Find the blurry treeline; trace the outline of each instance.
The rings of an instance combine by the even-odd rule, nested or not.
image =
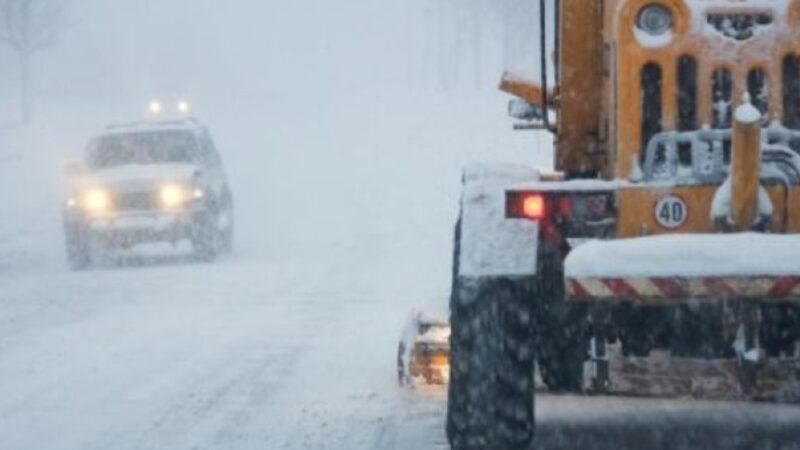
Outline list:
[[[538,54],[539,0],[424,0],[426,4],[422,12],[424,27],[417,23],[409,23],[413,59],[409,65],[410,76],[414,83],[434,81],[440,88],[449,89],[468,87],[484,88],[497,82],[502,71],[509,70],[531,76],[535,75],[535,62]]]
[[[32,68],[32,60],[55,44],[65,29],[67,23],[64,3],[60,0],[0,0],[0,44],[6,47],[14,57],[13,66],[17,67],[19,88],[20,120],[26,125],[33,119],[34,109],[33,83],[35,74]]]

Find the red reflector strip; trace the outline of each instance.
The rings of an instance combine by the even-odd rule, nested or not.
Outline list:
[[[785,297],[790,295],[800,284],[800,277],[784,277],[777,280],[772,288],[769,293],[770,297],[779,298]]]
[[[722,299],[736,299],[766,301],[788,301],[800,304],[800,276],[785,276],[781,277],[706,277],[688,278],[684,277],[636,278],[567,278],[568,294],[573,301],[583,302],[599,299],[614,301],[632,301],[653,302],[663,301],[678,302],[693,299],[709,300]]]
[[[576,280],[569,280],[570,284],[571,292],[573,298],[580,299],[587,299],[591,297],[591,295],[587,289],[583,285],[583,284]]]
[[[702,281],[709,294],[716,296],[729,297],[735,295],[736,293],[735,289],[725,279],[719,278],[706,278]]]
[[[665,296],[674,298],[685,297],[689,295],[684,288],[678,278],[652,278],[651,281]]]
[[[636,299],[642,295],[630,285],[626,280],[622,279],[604,279],[603,282],[614,295],[623,298],[632,299]]]

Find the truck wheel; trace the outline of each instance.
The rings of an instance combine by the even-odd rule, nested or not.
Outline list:
[[[537,357],[542,380],[549,390],[556,392],[581,392],[583,384],[583,366],[587,356],[589,338],[588,315],[585,307],[566,302],[563,269],[563,259],[557,251],[548,248],[544,243],[539,258],[539,268],[534,295]]]
[[[520,287],[518,281],[500,278],[490,278],[479,280],[461,280],[452,300],[451,370],[448,405],[447,430],[452,450],[512,450],[528,448],[534,437],[534,353],[532,335],[532,315],[530,299]]]

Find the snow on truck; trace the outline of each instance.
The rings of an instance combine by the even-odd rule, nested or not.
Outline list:
[[[506,74],[500,88],[516,96],[509,113],[523,122],[517,128],[544,129],[555,134],[555,174],[514,167],[469,167],[465,172],[460,216],[455,230],[454,277],[451,305],[450,369],[447,432],[452,449],[528,449],[534,435],[534,365],[549,389],[556,391],[622,391],[636,394],[712,396],[799,402],[800,341],[800,0],[576,0],[548,2],[541,0],[541,55],[552,45],[557,49],[552,78],[543,56],[539,83]],[[556,27],[545,26],[554,16]]]
[[[68,263],[74,269],[83,269],[92,264],[96,256],[119,249],[127,249],[140,244],[159,242],[177,243],[187,239],[200,259],[209,260],[231,249],[233,233],[233,200],[221,159],[207,128],[192,118],[171,120],[159,120],[110,126],[88,145],[83,162],[70,168],[70,192],[64,207],[64,223]]]

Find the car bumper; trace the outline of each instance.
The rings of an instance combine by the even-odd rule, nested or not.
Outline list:
[[[82,239],[91,245],[97,245],[105,247],[128,247],[139,244],[158,242],[176,242],[186,239],[190,239],[197,235],[200,221],[205,211],[164,212],[160,211],[128,213],[101,217],[76,217],[66,218],[67,233],[78,233]]]

